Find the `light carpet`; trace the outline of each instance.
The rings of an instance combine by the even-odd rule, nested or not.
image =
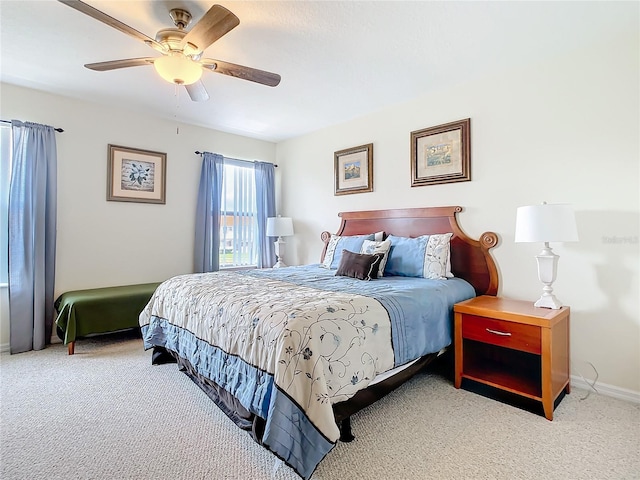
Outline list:
[[[175,365],[151,366],[150,353],[143,350],[141,339],[120,333],[78,341],[75,356],[68,356],[64,345],[54,345],[42,351],[0,356],[0,475],[3,480],[74,479],[187,479],[298,480],[298,476],[231,422]],[[448,377],[435,370],[427,370],[388,396],[353,417],[354,443],[339,443],[321,463],[311,479],[320,480],[362,479],[366,480],[479,479],[565,479],[605,480],[640,479],[640,406],[593,393],[585,399],[586,391],[575,389],[557,406],[552,423],[539,415],[463,390],[456,390]]]

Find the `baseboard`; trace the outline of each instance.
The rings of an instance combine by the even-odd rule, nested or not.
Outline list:
[[[0,354],[10,352],[10,344],[8,343],[4,343],[0,344]],[[55,334],[51,339],[51,344],[55,344],[62,343],[62,342]]]
[[[638,404],[640,404],[640,392],[635,391],[599,382],[596,382],[595,387],[596,391],[601,394],[607,396],[627,401]],[[580,376],[572,375],[570,380],[572,387],[593,391],[593,386]]]

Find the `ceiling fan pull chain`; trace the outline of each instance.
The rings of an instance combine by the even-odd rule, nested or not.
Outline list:
[[[179,89],[180,85],[176,84],[174,84],[175,91],[174,95],[176,100],[176,112],[174,115],[174,119],[175,117],[177,123],[177,114],[179,107]],[[176,135],[179,135],[179,127],[180,126],[176,125]]]

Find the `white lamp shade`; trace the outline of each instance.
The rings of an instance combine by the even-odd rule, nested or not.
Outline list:
[[[292,218],[288,217],[283,217],[279,216],[277,217],[271,217],[267,218],[266,235],[270,237],[275,237],[290,236],[294,234]]]
[[[159,75],[168,82],[180,85],[190,85],[200,80],[202,73],[202,69],[201,65],[193,61],[182,54],[176,53],[157,58],[154,62],[154,66]]]
[[[574,212],[570,205],[566,204],[544,204],[539,205],[518,207],[517,212],[515,238],[515,242],[565,242],[578,241],[578,236]]]

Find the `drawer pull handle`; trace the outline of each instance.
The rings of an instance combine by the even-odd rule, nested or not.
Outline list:
[[[501,336],[511,336],[511,333],[507,332],[503,332],[494,330],[487,328],[486,327],[486,331],[493,334]]]

